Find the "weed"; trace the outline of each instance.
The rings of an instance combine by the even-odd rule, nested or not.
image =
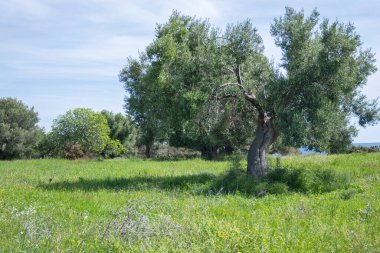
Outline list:
[[[225,193],[239,192],[244,194],[258,196],[260,197],[269,194],[285,194],[289,192],[297,192],[307,194],[325,193],[340,189],[344,189],[349,186],[350,178],[345,174],[341,173],[337,173],[332,170],[324,169],[318,170],[314,170],[286,167],[277,167],[271,170],[262,178],[256,178],[248,177],[241,168],[233,168],[237,163],[233,161],[230,169],[227,173],[223,174],[216,180],[214,185],[212,186],[214,190],[223,189]]]
[[[245,162],[237,158],[230,164],[227,157],[222,161],[210,162],[197,159],[171,162],[133,159],[120,159],[99,161],[89,160],[37,160],[0,162],[0,252],[301,252],[377,252],[380,247],[379,236],[380,220],[378,215],[380,208],[379,196],[380,153],[342,155],[283,157],[278,165],[273,162],[273,168],[264,180],[247,177],[244,170]]]

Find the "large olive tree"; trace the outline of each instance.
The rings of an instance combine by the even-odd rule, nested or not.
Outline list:
[[[366,83],[368,76],[376,71],[374,54],[370,50],[362,49],[362,43],[352,24],[344,24],[337,21],[329,22],[326,18],[320,22],[319,13],[315,10],[308,16],[287,7],[284,16],[275,20],[270,30],[282,52],[281,65],[277,68],[271,65],[263,53],[262,40],[249,20],[236,24],[227,26],[224,32],[216,28],[212,28],[208,22],[181,15],[175,11],[167,23],[157,27],[156,38],[141,55],[141,59],[131,61],[122,72],[121,76],[129,93],[126,106],[132,107],[130,101],[137,101],[153,110],[145,112],[164,128],[170,136],[175,134],[177,140],[187,142],[212,139],[221,143],[225,140],[242,141],[238,137],[252,138],[247,160],[247,174],[260,177],[266,173],[266,155],[271,144],[279,137],[284,145],[303,146],[320,150],[328,150],[333,147],[334,140],[345,142],[355,133],[349,124],[351,117],[357,117],[361,126],[377,122],[379,118],[376,101],[370,101],[359,91]],[[140,71],[131,72],[133,66]],[[138,108],[133,107],[139,113]]]

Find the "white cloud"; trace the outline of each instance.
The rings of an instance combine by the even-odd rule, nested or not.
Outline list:
[[[71,76],[83,79],[87,78],[91,79],[95,76],[100,77],[115,77],[119,72],[126,62],[128,56],[138,57],[138,49],[142,50],[146,47],[151,39],[147,37],[121,36],[114,36],[114,37],[99,39],[95,41],[88,41],[86,45],[69,48],[40,48],[18,45],[2,45],[0,51],[9,54],[24,56],[8,60],[7,65],[15,71],[21,74],[26,74],[35,76],[42,75],[47,76],[64,77]]]
[[[0,9],[2,13],[5,17],[12,17],[16,16],[26,18],[24,19],[42,18],[47,16],[51,10],[49,6],[46,2],[38,0],[6,0],[0,2]]]
[[[257,28],[264,41],[266,55],[278,63],[281,57],[281,52],[274,44],[269,32],[270,26],[274,18],[284,14],[284,7],[288,4],[298,10],[304,8],[307,16],[314,7],[318,7],[322,17],[326,15],[332,20],[353,21],[356,25],[366,47],[371,47],[380,54],[379,35],[375,33],[379,22],[377,10],[380,5],[377,0],[368,0],[366,4],[349,0],[343,9],[340,2],[313,0],[308,1],[292,0],[285,3],[281,0],[269,1],[265,0],[245,1],[213,0],[180,0],[176,1],[166,0],[63,0],[0,0],[0,26],[2,38],[0,42],[0,75],[1,79],[0,89],[2,94],[16,96],[35,106],[47,127],[49,119],[73,107],[82,106],[97,108],[102,107],[118,111],[122,110],[124,92],[121,84],[117,80],[117,75],[125,63],[128,56],[136,57],[139,50],[143,50],[153,40],[156,23],[166,22],[172,11],[177,10],[187,15],[210,19],[210,23],[222,27],[229,23],[234,23],[250,17]],[[373,99],[380,95],[378,84],[380,80],[380,73],[371,76],[363,92]],[[48,80],[52,83],[40,83],[40,95],[22,90],[27,86],[22,83],[29,77],[31,87],[41,80]],[[369,140],[371,135],[379,142],[378,127],[370,127],[360,131],[359,141],[362,135]],[[97,96],[94,86],[83,86],[83,82],[89,84],[101,80],[97,85],[108,90],[109,84],[115,85],[109,92]],[[69,85],[73,80],[82,83],[73,90]],[[86,95],[82,100],[75,94]],[[54,97],[54,93],[59,93],[61,98]]]

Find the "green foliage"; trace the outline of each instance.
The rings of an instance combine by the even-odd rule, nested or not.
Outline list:
[[[266,177],[269,183],[274,183],[278,182],[286,184],[289,188],[290,191],[295,191],[305,193],[323,193],[346,188],[349,184],[349,178],[344,174],[338,174],[330,169],[312,170],[296,168],[276,168],[269,171]]]
[[[270,30],[275,39],[276,45],[282,49],[283,55],[281,68],[283,74],[279,73],[276,81],[268,87],[269,100],[274,104],[272,109],[276,114],[275,122],[277,131],[283,136],[283,142],[292,146],[300,146],[304,145],[319,150],[327,150],[333,152],[343,152],[347,150],[356,132],[353,126],[349,126],[349,118],[353,115],[358,117],[360,125],[375,123],[379,119],[378,108],[376,101],[370,101],[359,92],[366,83],[367,77],[376,71],[374,54],[368,49],[361,49],[362,43],[352,24],[344,24],[337,21],[331,23],[326,18],[319,24],[319,14],[315,9],[308,18],[301,12],[297,12],[291,8],[286,8],[285,16],[275,20]]]
[[[286,146],[283,145],[279,142],[275,142],[271,147],[271,148],[269,151],[269,153],[274,154],[278,153],[282,155],[300,155],[301,153],[298,148]]]
[[[100,113],[105,116],[107,120],[110,131],[110,138],[114,140],[119,140],[124,147],[125,151],[120,149],[119,153],[122,154],[126,153],[128,155],[136,155],[136,149],[137,129],[133,124],[128,116],[123,116],[121,113],[115,114],[109,111],[104,110]],[[114,145],[119,145],[113,141]]]
[[[352,23],[329,22],[326,18],[320,23],[319,14],[315,9],[309,16],[287,7],[285,15],[275,20],[270,29],[277,45],[281,48],[283,57],[280,68],[276,69],[263,54],[262,40],[257,31],[249,20],[226,27],[225,31],[210,25],[209,21],[197,19],[174,12],[170,17],[168,22],[157,26],[155,39],[140,56],[139,60],[131,59],[120,75],[120,80],[125,83],[127,93],[126,104],[127,111],[139,125],[145,138],[145,143],[153,143],[155,138],[168,139],[172,145],[192,147],[201,150],[215,150],[225,147],[242,147],[253,139],[257,118],[265,113],[273,123],[274,131],[284,146],[306,146],[312,149],[329,151],[333,153],[346,152],[357,130],[350,124],[351,116],[357,116],[360,125],[375,124],[379,119],[379,109],[376,100],[371,101],[361,94],[361,89],[366,83],[368,76],[376,71],[374,54],[368,49],[362,48],[362,43]]]
[[[230,80],[222,75],[228,70],[224,62],[236,56],[229,51],[229,46],[239,47],[238,42],[243,40],[245,44],[254,43],[252,47],[240,49],[238,59],[252,62],[246,66],[253,79],[264,78],[270,71],[269,65],[261,54],[262,50],[261,39],[249,21],[245,22],[242,26],[230,26],[225,33],[226,40],[222,41],[222,47],[219,40],[220,30],[211,27],[208,21],[200,20],[174,12],[168,22],[157,27],[156,38],[152,44],[147,47],[138,60],[129,59],[127,66],[122,70],[120,77],[128,93],[126,100],[126,109],[139,124],[145,136],[155,135],[161,138],[168,139],[171,145],[195,148],[203,152],[224,147],[239,147],[245,144],[253,134],[251,130],[255,125],[255,121],[249,116],[253,111],[238,94],[239,90],[227,88],[223,94],[215,88]],[[241,33],[240,37],[233,38],[235,32]],[[161,129],[161,134],[156,130]]]
[[[349,150],[348,149],[348,153],[367,153],[380,152],[380,147],[378,146],[365,147],[359,146],[351,146]]]
[[[54,121],[51,132],[46,135],[40,147],[45,156],[62,156],[73,159],[74,158],[83,158],[95,155],[99,155],[102,153],[106,156],[112,157],[125,152],[125,148],[123,148],[118,140],[111,140],[109,136],[110,132],[110,128],[108,127],[107,120],[104,115],[95,113],[93,110],[84,108],[78,108],[73,110],[69,110],[65,115],[60,116],[56,119]]]
[[[200,152],[196,151],[196,150],[180,147],[175,147],[171,146],[166,143],[157,143],[153,145],[152,156],[153,160],[163,160],[161,161],[168,160],[184,160],[189,159],[200,158]]]
[[[132,120],[138,127],[139,131],[137,141],[138,146],[145,145],[147,149],[151,147],[157,139],[162,138],[162,128],[160,122],[157,117],[161,112],[161,108],[156,106],[154,102],[156,98],[156,86],[150,84],[157,78],[151,75],[147,76],[143,73],[146,73],[146,67],[144,62],[145,56],[141,56],[141,60],[139,61],[128,57],[128,65],[120,72],[120,81],[125,82],[125,88],[128,94],[125,100],[125,108],[128,115],[131,115]],[[149,151],[146,156],[150,156]]]
[[[276,167],[273,169],[269,169],[267,174],[262,178],[247,177],[246,173],[242,168],[238,158],[234,158],[238,160],[233,161],[230,170],[225,174],[220,176],[212,187],[213,191],[218,193],[222,192],[227,193],[231,193],[240,192],[238,193],[261,197],[268,194],[285,194],[289,192],[295,192],[307,194],[317,194],[329,192],[340,189],[344,189],[348,187],[350,182],[349,176],[346,174],[336,172],[330,169],[324,169],[316,170],[300,168],[284,167]]]
[[[21,101],[11,98],[0,98],[0,160],[8,159],[29,158],[37,155],[36,146],[43,136],[43,130],[37,125],[38,121],[38,114],[34,111],[34,107],[30,108]]]
[[[102,152],[102,156],[106,158],[114,158],[126,153],[127,151],[126,147],[118,140],[108,139],[105,147]]]

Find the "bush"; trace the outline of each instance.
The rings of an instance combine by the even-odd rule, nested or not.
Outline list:
[[[45,136],[39,147],[41,154],[45,157],[63,157],[69,159],[79,159],[88,158],[101,155],[106,158],[113,158],[126,153],[126,148],[121,144],[119,140],[110,139],[110,130],[107,124],[107,121],[104,115],[96,113],[90,109],[82,108],[78,108],[69,111],[64,115],[57,118],[54,122],[51,132],[45,135]]]
[[[111,157],[119,156],[120,154],[125,154],[129,156],[135,156],[137,151],[136,148],[136,142],[138,131],[136,127],[132,122],[129,116],[125,116],[120,113],[116,114],[106,110],[102,110],[101,113],[107,120],[108,125],[110,129],[110,138],[113,140],[118,140],[125,148],[125,152],[124,149],[120,150],[120,147],[118,151],[115,150],[111,152]],[[115,155],[114,151],[119,154],[119,155]],[[117,144],[114,143],[110,145]]]
[[[67,159],[86,159],[90,158],[90,154],[84,150],[80,144],[79,143],[67,142],[64,147],[64,157]]]
[[[301,153],[299,149],[295,147],[286,146],[274,145],[273,145],[270,150],[270,153],[273,154],[278,153],[282,155],[300,155]]]
[[[349,149],[348,153],[369,153],[380,152],[380,146],[372,146],[368,147],[356,146],[352,146],[350,150]]]
[[[279,167],[271,170],[262,178],[254,178],[246,175],[246,172],[233,160],[231,169],[225,174],[218,178],[212,187],[212,191],[215,192],[231,193],[238,192],[243,194],[252,195],[259,197],[269,194],[285,194],[289,192],[295,192],[307,194],[314,194],[330,192],[339,189],[344,189],[348,187],[349,183],[349,179],[346,175],[337,173],[332,170],[309,170],[307,169]]]
[[[102,152],[102,156],[105,158],[114,158],[126,153],[127,151],[126,147],[124,145],[123,146],[119,140],[108,139],[105,149]]]
[[[348,185],[349,180],[347,176],[343,174],[339,174],[332,170],[327,169],[321,170],[312,170],[296,168],[276,168],[269,171],[264,179],[271,183],[276,183],[278,182],[286,184],[289,188],[290,191],[305,193],[323,193],[328,192],[339,189],[346,188]]]
[[[169,145],[165,143],[157,143],[153,145],[153,148],[151,152],[151,155],[153,159],[162,160],[179,160],[188,159],[199,158],[201,155],[199,151],[181,147],[174,147]],[[141,147],[138,153],[140,157],[145,157],[145,147]]]

